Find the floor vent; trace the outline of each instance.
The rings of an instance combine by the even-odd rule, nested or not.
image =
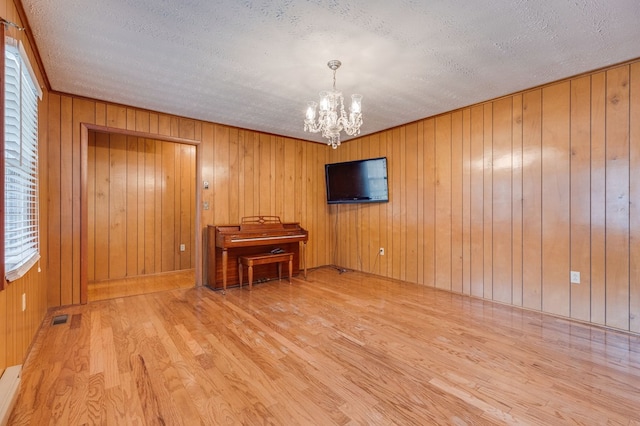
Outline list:
[[[66,323],[68,319],[68,315],[66,314],[62,314],[64,315],[57,315],[53,317],[52,325],[66,324],[64,323]]]

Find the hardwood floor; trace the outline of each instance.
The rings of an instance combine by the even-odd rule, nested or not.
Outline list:
[[[174,289],[190,288],[195,286],[195,269],[188,269],[151,275],[147,275],[118,279],[93,282],[88,283],[88,301],[96,301],[128,296],[146,294]]]
[[[342,274],[328,267],[310,271],[308,282],[294,277],[292,285],[285,280],[256,285],[253,290],[230,288],[225,296],[205,288],[183,289],[117,299],[64,308],[49,314],[25,363],[19,399],[10,424],[167,424],[171,425],[268,424],[288,425],[297,424],[468,424],[640,424],[640,337],[608,330],[429,288],[351,272]],[[51,317],[62,312],[70,314],[67,324],[51,326]]]

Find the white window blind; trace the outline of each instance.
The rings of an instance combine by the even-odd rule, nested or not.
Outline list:
[[[24,275],[39,259],[38,152],[38,100],[42,94],[22,44],[7,36],[5,47],[5,260],[6,280],[13,281]]]

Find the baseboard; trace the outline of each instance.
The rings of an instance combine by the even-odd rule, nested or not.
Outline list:
[[[0,380],[0,425],[4,426],[8,424],[8,421],[17,398],[21,377],[21,369],[22,365],[19,365],[6,368]]]

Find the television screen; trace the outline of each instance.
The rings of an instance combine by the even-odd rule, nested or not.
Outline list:
[[[387,163],[386,157],[377,158],[329,164],[325,165],[327,200],[328,204],[355,203],[388,202]]]

